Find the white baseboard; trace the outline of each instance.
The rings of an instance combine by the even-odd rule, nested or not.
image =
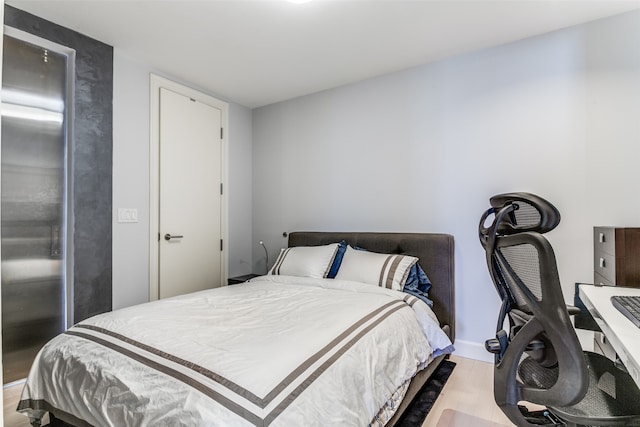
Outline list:
[[[494,361],[494,356],[486,350],[483,343],[478,343],[469,341],[461,340],[455,340],[454,346],[455,350],[453,354],[457,356],[493,363]]]
[[[494,356],[486,350],[483,343],[461,340],[456,340],[454,344],[455,350],[454,355],[471,359],[494,363]],[[594,336],[592,331],[586,331],[577,329],[576,332],[584,350],[587,351],[594,351]]]

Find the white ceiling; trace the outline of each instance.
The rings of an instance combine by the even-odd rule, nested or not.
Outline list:
[[[283,0],[242,1],[184,0],[157,1],[111,0],[6,0],[6,3],[112,45],[123,54],[144,63],[169,76],[173,76],[245,106],[257,107],[472,51],[509,42],[639,8],[640,0],[511,0],[489,1],[428,0],[416,1],[390,0],[317,0],[303,4],[293,4]]]

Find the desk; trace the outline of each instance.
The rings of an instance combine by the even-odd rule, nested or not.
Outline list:
[[[638,328],[615,308],[614,308],[609,298],[614,295],[640,295],[640,289],[623,287],[607,286],[579,285],[579,294],[582,301],[615,350],[621,360],[636,383],[640,388],[640,328]]]

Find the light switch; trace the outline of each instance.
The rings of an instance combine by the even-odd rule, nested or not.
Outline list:
[[[137,208],[118,208],[118,223],[138,223],[138,213]]]

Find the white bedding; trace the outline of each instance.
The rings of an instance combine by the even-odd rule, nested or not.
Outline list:
[[[432,359],[434,350],[443,350],[451,345],[428,306],[416,298],[404,293],[369,285],[331,279],[315,279],[284,276],[262,276],[248,283],[185,295],[106,313],[81,322],[46,345],[36,358],[22,394],[19,410],[31,416],[40,416],[48,409],[56,409],[93,426],[331,426],[366,426],[396,391]]]

